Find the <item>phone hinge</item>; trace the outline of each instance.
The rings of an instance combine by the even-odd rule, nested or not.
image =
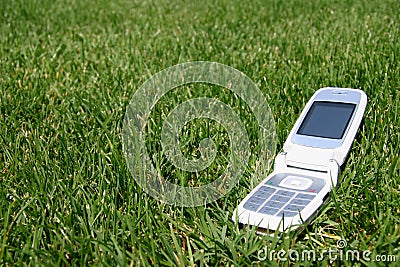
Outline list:
[[[335,159],[330,159],[325,166],[320,165],[316,168],[313,167],[316,165],[308,164],[303,164],[299,163],[295,164],[291,164],[294,162],[287,162],[287,152],[282,152],[276,156],[275,161],[275,165],[274,167],[275,171],[279,172],[296,171],[310,173],[308,174],[317,173],[319,177],[321,173],[327,173],[332,181],[333,185],[336,186],[338,179],[340,170],[340,166]]]

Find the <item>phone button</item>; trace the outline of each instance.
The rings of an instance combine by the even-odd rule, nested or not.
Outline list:
[[[248,203],[254,204],[259,206],[265,202],[265,199],[260,198],[253,196],[251,197],[247,200],[247,204]]]
[[[313,180],[306,178],[299,177],[293,176],[289,175],[291,176],[288,176],[281,181],[280,186],[293,189],[301,190],[305,190],[309,188],[313,183]]]
[[[276,190],[272,188],[263,186],[261,186],[254,194],[253,196],[264,199],[265,200],[271,196]]]
[[[311,202],[311,200],[304,199],[298,198],[293,199],[290,203],[291,204],[302,206],[306,206],[307,204]]]
[[[271,199],[272,201],[276,201],[286,203],[290,200],[290,197],[287,197],[280,195],[275,194]]]
[[[312,193],[317,193],[321,191],[325,184],[325,181],[321,179],[318,178],[314,179],[314,180],[312,184],[306,191]]]
[[[298,212],[290,211],[282,211],[278,213],[277,216],[282,217],[282,216],[287,217],[293,217],[299,214]]]
[[[288,205],[284,208],[284,211],[291,211],[295,212],[295,211],[299,212],[305,207],[303,206],[298,206],[290,204]]]
[[[268,180],[265,184],[269,186],[279,186],[280,182],[281,182],[283,177],[285,176],[279,174],[272,177],[272,178]]]
[[[272,215],[273,215],[277,213],[279,209],[274,208],[267,206],[265,206],[261,208],[258,212],[263,214]]]
[[[246,209],[252,211],[256,211],[258,208],[260,206],[252,203],[247,202],[242,206]]]
[[[316,193],[320,192],[325,185],[325,181],[322,179],[314,177],[303,176],[299,176],[291,174],[276,174],[266,182],[262,188],[266,188],[273,189],[277,187],[284,188],[312,193]]]
[[[315,195],[311,194],[300,194],[302,193],[298,194],[297,193],[296,198],[310,200],[314,199]]]
[[[274,200],[273,201],[272,199],[268,201],[264,206],[264,207],[268,207],[278,209],[282,208],[286,203],[282,202],[281,202]]]
[[[284,190],[280,190],[276,192],[276,196],[277,195],[288,197],[291,197],[295,195],[295,192]]]

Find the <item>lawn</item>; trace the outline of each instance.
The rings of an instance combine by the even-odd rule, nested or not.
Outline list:
[[[331,259],[326,256],[315,262],[297,260],[290,264],[313,265],[400,265],[400,133],[400,9],[397,1],[327,1],[274,0],[258,1],[149,1],[3,0],[0,6],[0,265],[179,265],[183,266],[248,265],[289,265],[290,261],[264,259],[265,251],[322,251],[336,248],[338,239],[346,240],[348,250],[369,251],[371,261]],[[363,123],[342,172],[340,185],[312,223],[303,230],[270,237],[257,235],[254,228],[239,228],[231,219],[233,211],[254,185],[249,178],[257,165],[257,127],[250,109],[228,89],[202,84],[184,86],[173,90],[157,103],[147,127],[146,144],[165,178],[190,187],[210,182],[226,167],[229,150],[229,137],[223,127],[209,119],[196,119],[184,127],[182,133],[185,155],[194,158],[199,156],[197,146],[202,139],[212,135],[219,150],[215,162],[199,175],[183,174],[165,161],[160,144],[160,128],[166,116],[176,105],[194,97],[203,96],[213,97],[231,106],[244,121],[253,153],[245,172],[236,186],[222,198],[204,206],[188,208],[163,204],[145,193],[129,173],[122,149],[122,125],[127,106],[134,93],[154,74],[172,65],[197,60],[218,62],[240,70],[255,82],[266,98],[275,120],[278,152],[304,106],[315,90],[328,86],[361,88],[368,94],[369,100]]]

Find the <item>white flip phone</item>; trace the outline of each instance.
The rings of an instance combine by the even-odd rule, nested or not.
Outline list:
[[[321,205],[333,187],[337,185],[340,169],[346,158],[363,117],[367,102],[367,95],[362,91],[357,89],[337,88],[321,88],[316,91],[305,107],[295,124],[283,146],[283,152],[276,156],[273,172],[257,186],[243,199],[234,212],[232,219],[246,225],[253,225],[263,229],[267,229],[280,232],[297,229],[303,223],[309,221]]]

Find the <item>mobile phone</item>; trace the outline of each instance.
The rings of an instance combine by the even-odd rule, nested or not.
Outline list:
[[[232,219],[242,224],[256,226],[262,229],[281,232],[296,229],[310,220],[324,201],[333,187],[337,185],[341,166],[345,161],[363,117],[367,102],[367,95],[361,90],[356,89],[327,87],[317,90],[306,105],[295,124],[283,146],[283,151],[275,157],[274,171],[269,175],[244,198],[234,212]]]

